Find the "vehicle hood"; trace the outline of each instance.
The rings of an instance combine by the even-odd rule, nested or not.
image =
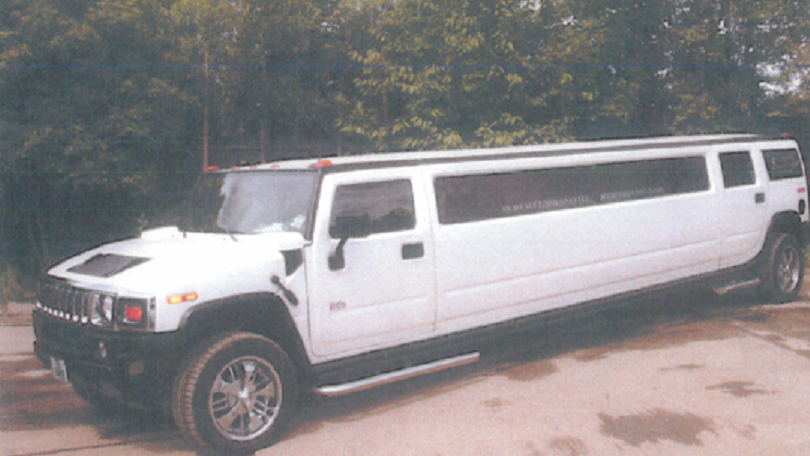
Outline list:
[[[82,253],[66,260],[49,270],[49,275],[61,278],[80,285],[120,292],[146,293],[156,295],[198,290],[217,284],[227,283],[230,278],[238,283],[259,275],[265,282],[272,274],[284,274],[284,259],[281,252],[301,249],[304,245],[304,238],[298,233],[274,233],[251,235],[184,233],[175,228],[162,228],[145,232],[140,237],[106,244]],[[227,289],[212,294],[227,294]]]

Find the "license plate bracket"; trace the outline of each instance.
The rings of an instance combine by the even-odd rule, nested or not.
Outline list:
[[[67,368],[65,362],[61,359],[53,357],[50,357],[51,370],[55,378],[61,382],[68,383],[68,373]]]

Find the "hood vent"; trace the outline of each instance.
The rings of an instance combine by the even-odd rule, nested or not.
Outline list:
[[[126,270],[149,261],[149,258],[135,257],[113,254],[97,254],[81,264],[68,269],[69,272],[103,278],[108,278],[116,275]]]

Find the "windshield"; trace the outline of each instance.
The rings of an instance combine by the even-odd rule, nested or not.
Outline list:
[[[250,234],[270,232],[290,231],[305,234],[309,214],[318,175],[316,172],[234,172],[204,174],[198,182],[189,201],[184,222],[180,227],[185,231],[212,233],[241,233]]]

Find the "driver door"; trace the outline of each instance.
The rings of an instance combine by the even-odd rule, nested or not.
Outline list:
[[[363,352],[421,338],[434,332],[435,318],[435,284],[432,234],[430,229],[424,185],[418,170],[397,169],[392,170],[329,174],[324,177],[311,250],[308,258],[310,298],[310,335],[313,352],[319,356]]]

